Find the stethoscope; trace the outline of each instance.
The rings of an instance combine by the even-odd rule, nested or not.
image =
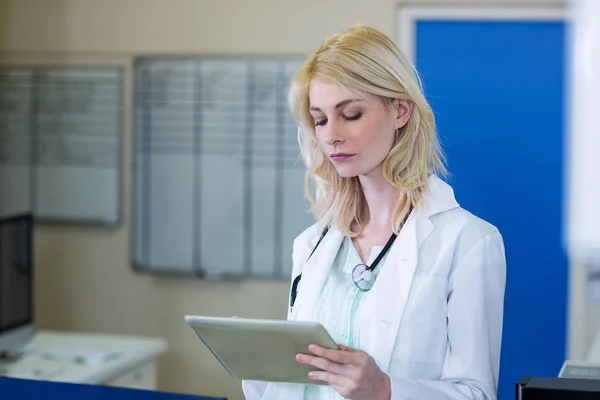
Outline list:
[[[375,280],[374,270],[389,250],[397,236],[396,233],[392,233],[385,246],[370,266],[362,263],[357,264],[353,269],[352,274],[352,279],[355,286],[361,291],[369,291],[374,286]],[[298,293],[298,287],[302,276],[301,272],[293,281],[291,290],[290,307],[293,307]],[[309,260],[329,230],[329,227],[325,227],[321,234],[319,239],[307,259],[307,262]],[[404,219],[403,226],[412,211],[412,206]]]

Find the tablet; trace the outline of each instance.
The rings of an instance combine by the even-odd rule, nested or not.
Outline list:
[[[295,358],[298,353],[310,354],[308,347],[311,343],[334,349],[339,348],[324,327],[320,324],[315,322],[271,320],[236,318],[224,318],[187,315],[186,321],[204,344],[230,375],[236,379],[309,384],[317,385],[323,383],[308,378],[308,372],[316,368],[299,363]]]

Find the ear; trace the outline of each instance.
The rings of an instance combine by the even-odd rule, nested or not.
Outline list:
[[[404,127],[409,120],[412,114],[414,106],[413,102],[409,100],[396,99],[394,102],[395,122],[395,128],[398,129]]]

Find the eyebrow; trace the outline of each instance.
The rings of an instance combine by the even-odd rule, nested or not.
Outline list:
[[[346,99],[336,104],[335,108],[338,109],[350,103],[356,102],[360,102],[365,101],[362,99]],[[317,107],[312,107],[311,105],[310,110],[313,111],[322,111]]]

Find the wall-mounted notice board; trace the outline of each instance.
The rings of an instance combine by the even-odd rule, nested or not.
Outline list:
[[[290,276],[293,239],[314,221],[304,196],[304,166],[300,157],[296,126],[288,110],[287,96],[290,79],[302,62],[299,58],[273,57],[198,57],[194,58],[143,58],[136,61],[135,69],[136,114],[134,182],[134,266],[143,270],[200,275],[210,277],[237,276],[286,277]]]
[[[123,70],[118,67],[74,67],[41,66],[28,67],[0,66],[0,214],[5,215],[31,211],[39,221],[78,222],[114,226],[121,221],[121,202],[120,198],[122,159]]]

